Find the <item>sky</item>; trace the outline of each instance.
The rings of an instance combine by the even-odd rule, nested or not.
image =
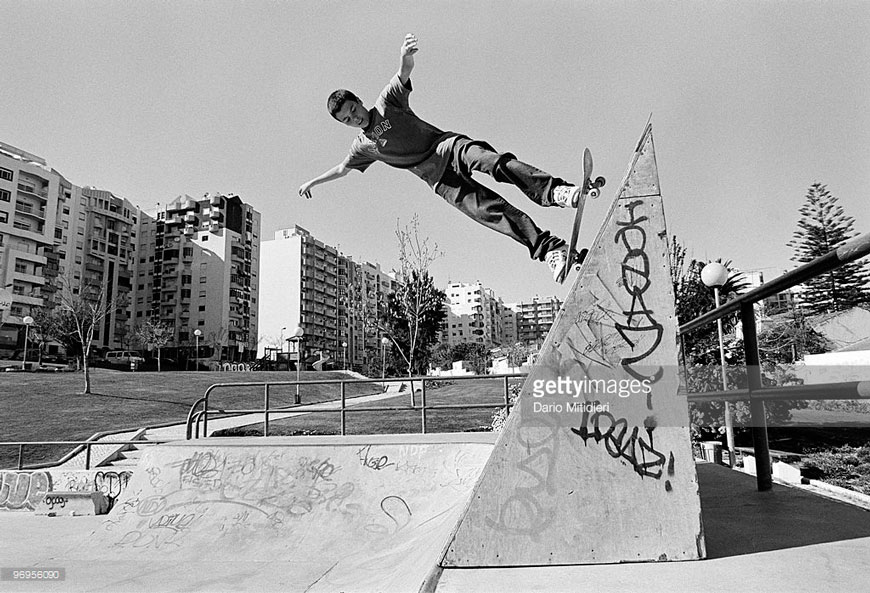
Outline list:
[[[343,160],[356,132],[332,120],[324,105],[336,88],[351,88],[369,107],[399,66],[399,50],[406,32],[419,38],[410,103],[417,114],[434,125],[480,139],[554,175],[579,181],[583,147],[592,149],[596,173],[609,179],[600,199],[587,203],[579,244],[592,240],[600,227],[650,114],[668,229],[698,260],[730,259],[738,269],[763,271],[766,281],[795,266],[789,246],[810,184],[823,182],[855,222],[855,231],[870,233],[870,1],[569,1],[565,0],[385,1],[63,1],[0,0],[0,49],[3,71],[0,87],[0,140],[42,157],[72,183],[107,190],[147,210],[183,194],[235,193],[262,213],[262,240],[272,239],[276,230],[298,225],[357,260],[378,263],[387,271],[398,267],[397,230],[418,215],[419,231],[444,253],[430,268],[438,284],[480,281],[508,303],[553,295],[564,298],[571,284],[555,285],[545,264],[530,260],[524,247],[481,226],[446,204],[413,174],[380,164],[314,189],[311,201],[298,197],[298,186]],[[545,228],[568,239],[572,214],[534,205],[515,188],[481,179]]]

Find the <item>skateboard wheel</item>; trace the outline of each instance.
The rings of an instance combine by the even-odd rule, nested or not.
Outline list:
[[[606,183],[606,179],[600,176],[595,179],[594,185],[598,187],[603,187]]]
[[[590,198],[594,199],[598,197],[600,193],[598,189],[596,188],[591,190],[590,189],[589,196]]]

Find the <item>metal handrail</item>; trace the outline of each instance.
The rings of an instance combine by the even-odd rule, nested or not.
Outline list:
[[[829,252],[688,322],[678,327],[678,335],[681,339],[685,334],[738,311],[743,325],[745,361],[749,388],[730,391],[686,394],[689,401],[736,400],[748,400],[750,404],[750,415],[751,431],[756,457],[757,488],[760,492],[772,489],[772,473],[764,401],[778,399],[870,399],[870,385],[867,381],[775,387],[764,387],[762,382],[754,303],[870,254],[870,232],[851,239]],[[828,393],[818,393],[825,388],[829,389]]]
[[[19,452],[17,470],[36,469],[42,469],[45,467],[54,467],[45,465],[24,467],[23,462],[23,458],[25,446],[30,445],[73,445],[85,447],[86,454],[85,467],[86,471],[90,469],[91,453],[91,448],[95,445],[123,445],[162,444],[173,442],[173,440],[150,440],[106,441],[87,441],[83,440],[73,441],[0,441],[0,447],[9,446],[15,446],[19,447]]]
[[[870,253],[870,232],[851,239],[835,249],[795,269],[785,273],[781,276],[737,297],[718,307],[680,326],[678,330],[678,335],[682,335],[739,310],[744,304],[757,302],[805,282],[807,280],[862,258]]]
[[[302,412],[309,413],[339,413],[341,417],[341,435],[346,434],[345,417],[348,412],[399,411],[417,410],[421,411],[421,432],[426,433],[426,414],[427,410],[451,409],[504,408],[509,411],[511,406],[509,395],[509,379],[526,378],[527,374],[500,374],[498,375],[472,375],[441,377],[420,376],[412,377],[380,379],[332,379],[301,381],[223,383],[213,384],[207,388],[204,396],[195,401],[188,414],[186,429],[186,439],[199,438],[200,433],[199,426],[202,421],[203,437],[208,435],[207,425],[209,416],[217,414],[232,415],[260,413],[264,415],[264,436],[268,436],[269,414]],[[425,403],[427,383],[448,381],[493,380],[503,380],[503,402],[496,404],[455,404],[429,405]],[[359,408],[348,408],[346,404],[346,385],[365,384],[383,384],[385,383],[411,383],[411,407],[382,406]],[[338,385],[340,389],[340,406],[336,409],[322,409],[331,402],[320,402],[315,404],[297,405],[272,409],[269,404],[269,388],[276,386],[296,386],[298,385]],[[218,388],[233,388],[246,387],[264,387],[264,407],[257,409],[219,410],[209,410],[208,405],[209,395]],[[421,405],[417,406],[413,384],[417,382],[421,383]]]

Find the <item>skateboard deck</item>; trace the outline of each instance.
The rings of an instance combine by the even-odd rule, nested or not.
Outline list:
[[[597,177],[593,182],[592,177],[593,161],[590,149],[585,148],[583,158],[583,174],[582,189],[576,208],[570,241],[568,245],[567,260],[565,267],[559,278],[559,282],[563,283],[573,267],[581,265],[587,250],[581,250],[585,253],[578,253],[576,249],[585,203],[587,196],[596,199],[600,194],[600,188],[604,186],[606,182],[605,177]]]

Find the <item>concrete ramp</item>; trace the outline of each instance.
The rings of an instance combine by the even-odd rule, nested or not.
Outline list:
[[[236,581],[245,590],[261,589],[316,592],[418,591],[437,574],[439,558],[483,465],[492,452],[493,435],[486,434],[349,437],[295,437],[291,439],[218,439],[175,443],[147,449],[122,499],[82,547],[68,554],[82,558],[97,558],[116,567],[114,580],[92,583],[92,590],[138,590],[143,583],[155,591],[155,574],[165,574],[173,590],[223,590]],[[202,566],[211,566],[211,579],[203,579]]]
[[[697,481],[690,441],[687,400],[677,394],[676,326],[673,291],[669,273],[667,235],[651,128],[647,124],[604,223],[526,381],[517,406],[505,426],[443,559],[443,567],[541,566],[555,564],[609,563],[697,559],[705,556]]]

